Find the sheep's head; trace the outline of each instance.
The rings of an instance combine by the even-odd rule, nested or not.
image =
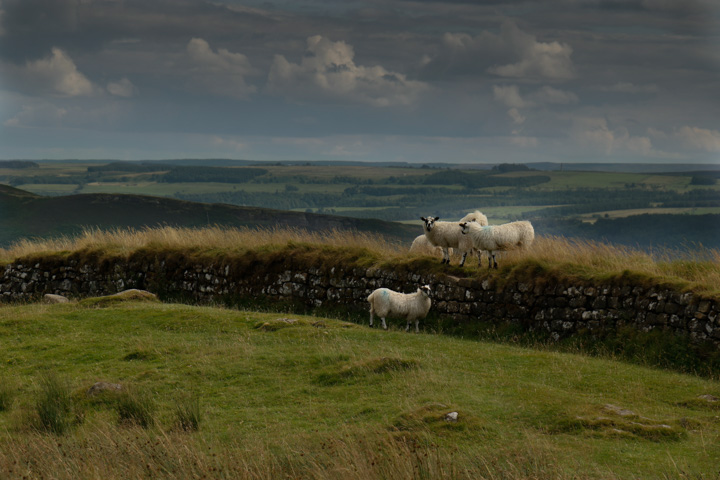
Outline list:
[[[424,223],[424,226],[427,231],[431,231],[433,228],[436,221],[439,220],[439,217],[435,217],[430,216],[426,217],[421,217],[421,219]]]
[[[469,226],[467,225],[471,222],[461,222],[460,224],[459,222],[460,229],[461,227],[462,234],[467,234],[469,230]]]
[[[431,293],[430,285],[427,284],[422,286],[417,289],[424,294],[424,295],[429,297]]]

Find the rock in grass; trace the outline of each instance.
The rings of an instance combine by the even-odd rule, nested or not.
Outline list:
[[[94,396],[103,392],[109,391],[112,392],[120,392],[123,388],[121,384],[112,383],[104,382],[97,382],[91,386],[86,393],[87,396]]]
[[[158,302],[159,300],[156,295],[145,290],[133,289],[129,289],[115,294],[99,297],[92,297],[81,300],[80,305],[87,306],[95,306],[100,307],[128,301]]]
[[[43,298],[44,303],[51,304],[71,303],[70,302],[70,300],[66,297],[61,295],[53,294],[45,294]]]
[[[456,411],[448,413],[445,416],[445,421],[450,422],[457,422],[458,420],[458,412],[454,412]]]

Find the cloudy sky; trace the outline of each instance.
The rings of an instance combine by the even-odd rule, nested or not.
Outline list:
[[[476,163],[549,161],[570,162],[649,162],[720,163],[720,0],[415,0],[0,0],[0,159],[98,159],[226,158],[264,160],[300,159]]]

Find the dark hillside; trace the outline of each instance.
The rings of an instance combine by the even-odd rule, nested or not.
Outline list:
[[[109,194],[87,194],[56,197],[42,197],[7,186],[0,186],[0,245],[5,245],[24,237],[42,237],[79,233],[85,227],[96,227],[100,228],[169,226],[196,227],[211,225],[219,225],[231,227],[270,227],[274,226],[302,228],[311,231],[320,231],[334,229],[376,233],[408,243],[423,231],[418,227],[372,219],[361,219],[328,215],[219,204],[207,204],[150,196]]]

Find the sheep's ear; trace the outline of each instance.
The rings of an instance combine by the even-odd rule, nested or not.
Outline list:
[[[436,221],[440,219],[439,215],[438,217],[434,217],[434,221]]]
[[[424,217],[420,217],[423,222],[425,222],[428,220]]]

